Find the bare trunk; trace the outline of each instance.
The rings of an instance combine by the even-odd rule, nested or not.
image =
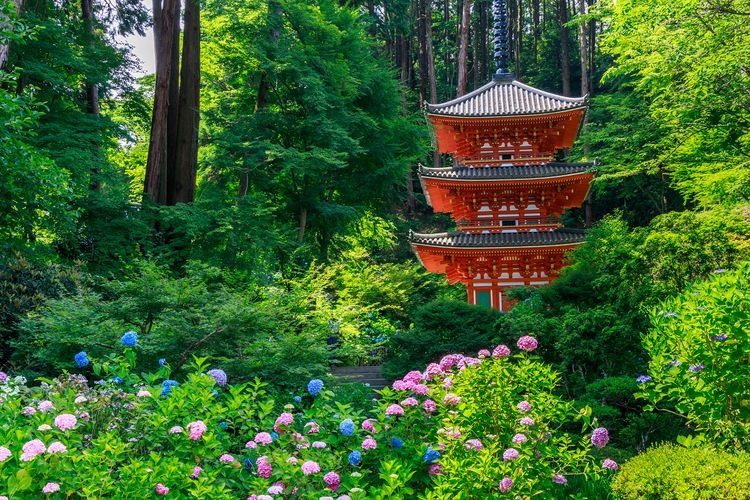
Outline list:
[[[307,217],[308,213],[306,208],[302,207],[299,212],[299,229],[297,239],[298,243],[299,242],[303,241],[305,233],[307,221]]]
[[[521,80],[522,74],[522,66],[521,62],[522,50],[523,20],[523,9],[522,0],[516,0],[515,5],[515,18],[513,22],[514,28],[514,60],[515,64],[514,71],[517,79]]]
[[[588,42],[588,22],[582,17],[579,26],[580,52],[581,80],[581,90],[580,92],[582,96],[587,94],[590,88],[589,77],[589,64],[588,59],[589,55]],[[587,12],[587,7],[586,0],[577,0],[579,13],[577,13],[581,16],[585,16]]]
[[[534,61],[537,62],[538,60],[538,46],[541,32],[540,29],[540,0],[532,0],[533,43],[533,49]]]
[[[7,41],[0,45],[0,69],[4,68],[7,62],[10,50],[10,43],[11,42]],[[12,26],[10,23],[10,19],[4,14],[0,13],[0,29],[6,29]],[[21,12],[24,6],[24,0],[14,0],[16,11],[17,14]]]
[[[594,77],[596,69],[595,63],[596,47],[596,21],[592,19],[589,23],[589,42],[588,46],[589,50],[589,93],[593,95],[595,84]]]
[[[564,96],[571,96],[570,75],[569,46],[569,36],[568,29],[565,25],[568,21],[568,13],[567,0],[558,0],[558,17],[560,32],[560,58],[561,66],[562,88],[562,92]]]
[[[182,54],[178,108],[176,171],[173,188],[169,192],[171,198],[169,203],[189,203],[194,201],[195,197],[198,148],[198,139],[200,100],[200,9],[199,0],[186,0],[184,25],[183,49]]]
[[[426,22],[425,29],[425,35],[427,66],[430,94],[430,103],[438,103],[436,83],[435,66],[432,31],[432,0],[426,0],[425,9],[425,18]],[[433,166],[438,169],[441,166],[440,155],[437,149],[433,153]]]
[[[159,40],[156,56],[156,84],[152,116],[152,121],[144,187],[144,198],[162,204],[166,202],[166,173],[164,169],[166,165],[167,127],[167,114],[169,102],[169,89],[172,61],[173,34],[178,24],[178,0],[165,0],[159,12],[160,21],[158,27],[159,34],[154,38]]]
[[[470,19],[472,0],[463,0],[462,18],[461,22],[459,42],[458,71],[457,96],[462,96],[466,93],[467,77],[468,68],[467,63],[468,52]]]
[[[176,180],[178,176],[177,157],[178,144],[179,103],[180,81],[180,36],[181,30],[179,17],[181,6],[181,0],[177,0],[177,16],[176,25],[173,31],[173,36],[171,56],[171,65],[169,87],[168,109],[167,114],[167,140],[166,153],[165,157],[166,161],[165,169],[166,173],[164,187],[166,195],[166,204],[173,205],[174,194]]]

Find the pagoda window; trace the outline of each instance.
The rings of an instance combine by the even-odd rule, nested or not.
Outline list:
[[[507,219],[501,221],[501,225],[504,227],[510,226],[514,226],[518,225],[518,220],[514,219],[509,220]]]
[[[475,293],[475,304],[481,306],[485,307],[490,308],[492,307],[491,300],[491,291],[487,290],[476,290]]]

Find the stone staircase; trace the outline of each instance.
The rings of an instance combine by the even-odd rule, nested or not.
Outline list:
[[[381,389],[389,385],[389,381],[383,377],[380,364],[375,366],[341,367],[336,367],[331,370],[332,374],[342,382],[355,382],[367,384],[374,389]]]

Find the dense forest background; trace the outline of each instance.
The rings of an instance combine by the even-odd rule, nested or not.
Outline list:
[[[648,312],[698,279],[747,259],[750,240],[750,3],[746,0],[514,0],[510,2],[512,69],[520,81],[562,95],[590,95],[591,107],[571,159],[598,161],[598,175],[585,208],[565,214],[568,226],[593,226],[587,243],[571,257],[571,265],[556,283],[541,290],[518,290],[519,306],[504,315],[464,305],[464,291],[422,271],[405,240],[409,228],[427,231],[449,229],[448,218],[430,213],[416,176],[417,164],[446,164],[433,150],[422,104],[448,100],[485,84],[494,72],[491,1],[185,0],[154,0],[151,14],[136,0],[17,0],[0,2],[0,333],[0,365],[35,375],[73,366],[73,354],[84,348],[92,355],[107,353],[112,331],[134,329],[141,333],[145,364],[167,356],[177,370],[195,354],[210,354],[239,380],[262,375],[282,388],[324,373],[330,365],[384,362],[393,377],[451,350],[470,351],[531,331],[543,340],[544,356],[563,372],[566,394],[599,406],[627,450],[677,431],[668,417],[644,414],[632,395],[646,362],[639,338],[648,328]],[[133,80],[134,58],[122,36],[155,30],[157,74]]]

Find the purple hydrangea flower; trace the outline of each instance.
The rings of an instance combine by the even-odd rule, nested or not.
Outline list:
[[[603,461],[602,466],[604,468],[612,470],[616,470],[618,469],[618,465],[615,461],[610,459],[611,458],[608,458]]]
[[[648,382],[652,380],[652,377],[648,375],[642,375],[636,378],[636,382],[643,384]]]
[[[711,336],[711,340],[721,342],[721,341],[725,341],[728,337],[727,334],[720,334],[718,335],[713,335]]]
[[[512,448],[507,448],[503,453],[503,460],[505,461],[509,461],[517,459],[519,457],[519,453],[516,449]]]
[[[513,481],[512,479],[508,477],[504,477],[500,482],[499,487],[500,491],[504,493],[509,491],[512,487],[513,485]]]
[[[220,387],[224,387],[227,383],[227,375],[223,370],[219,369],[211,369],[206,373],[211,376]]]
[[[689,370],[694,373],[696,373],[703,370],[705,368],[703,364],[701,363],[697,363],[699,364],[691,365],[689,366]]]
[[[609,436],[607,428],[599,427],[594,430],[591,437],[591,443],[598,448],[603,448],[607,444],[609,440]]]

